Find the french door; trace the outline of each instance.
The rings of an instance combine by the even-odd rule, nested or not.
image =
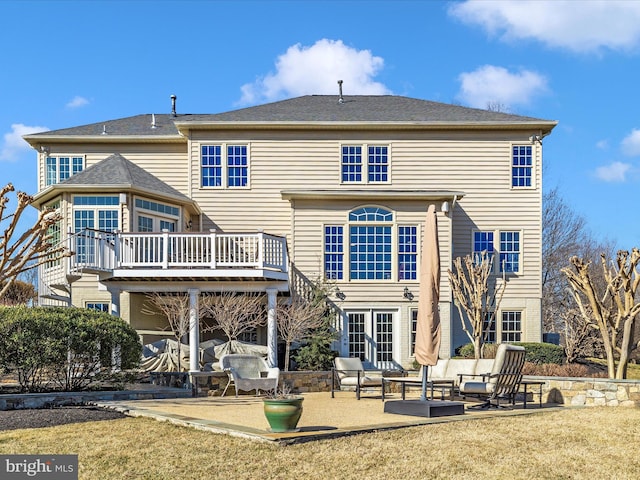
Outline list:
[[[397,311],[372,309],[370,310],[347,311],[345,319],[346,324],[344,330],[348,337],[348,356],[360,358],[366,368],[374,368],[387,369],[394,368],[393,351],[393,328]]]

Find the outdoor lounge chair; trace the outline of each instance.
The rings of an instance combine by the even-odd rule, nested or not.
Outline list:
[[[269,367],[263,358],[256,355],[244,354],[228,354],[220,357],[220,366],[222,370],[228,374],[229,380],[221,396],[224,396],[229,386],[234,383],[236,398],[240,390],[245,391],[256,390],[256,395],[259,395],[259,391],[276,391],[278,386],[280,371],[278,367]]]
[[[356,397],[359,401],[362,387],[378,387],[383,388],[382,377],[375,377],[367,376],[361,361],[359,358],[349,357],[336,357],[334,360],[334,368],[332,372],[332,391],[331,389],[332,398],[334,398],[334,389],[336,373],[341,386],[355,387]]]
[[[522,378],[522,370],[525,359],[525,351],[524,347],[501,343],[498,348],[491,372],[487,375],[481,375],[479,380],[477,375],[473,375],[471,380],[465,380],[463,375],[459,388],[461,395],[477,395],[487,400],[477,408],[501,407],[499,399],[506,399],[513,402]]]

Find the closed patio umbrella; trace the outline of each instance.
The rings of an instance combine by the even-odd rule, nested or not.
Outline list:
[[[415,359],[422,367],[422,387],[421,400],[426,400],[426,391],[428,372],[428,366],[433,366],[437,363],[441,337],[440,319],[438,310],[440,277],[440,271],[439,248],[437,228],[437,219],[434,205],[430,205],[427,210],[421,254],[419,296],[415,346]]]

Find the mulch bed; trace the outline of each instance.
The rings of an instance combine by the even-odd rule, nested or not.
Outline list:
[[[92,406],[81,406],[79,407],[61,407],[41,409],[27,409],[0,411],[0,431],[48,427],[73,423],[100,421],[105,420],[120,419],[125,417],[124,413]]]

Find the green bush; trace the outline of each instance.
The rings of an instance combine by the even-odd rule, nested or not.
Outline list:
[[[311,336],[292,356],[297,365],[297,370],[309,370],[318,371],[329,370],[332,368],[334,358],[339,354],[331,349],[331,343],[337,339],[337,335],[331,326],[330,319],[326,318],[324,324],[314,332]]]
[[[22,391],[42,391],[55,389],[69,391],[93,388],[102,381],[109,379],[113,367],[128,369],[138,367],[140,359],[141,346],[137,333],[125,321],[105,313],[86,309],[56,307],[52,308],[38,307],[2,307],[0,311],[0,367],[3,371],[16,372]]]
[[[526,353],[526,361],[538,364],[553,364],[562,365],[565,361],[565,356],[563,347],[554,344],[539,342],[541,343],[525,342],[514,342],[514,345],[519,345],[525,347]]]
[[[554,364],[561,365],[565,362],[564,349],[560,346],[548,343],[520,342],[513,342],[514,345],[519,345],[525,347],[526,353],[526,361],[537,364]],[[457,352],[458,356],[466,358],[474,358],[474,350],[472,342],[458,348]],[[485,344],[484,351],[484,358],[495,358],[495,354],[497,349],[498,344]]]

